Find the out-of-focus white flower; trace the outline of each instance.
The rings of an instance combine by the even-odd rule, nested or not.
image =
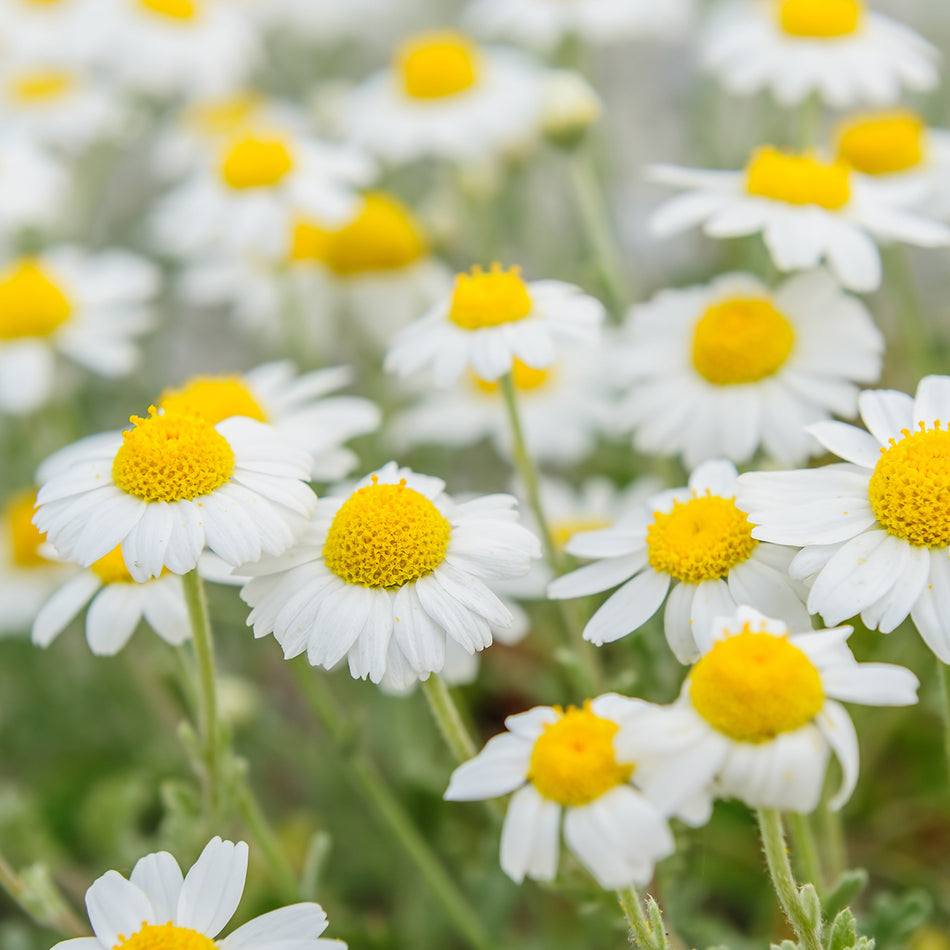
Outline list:
[[[15,57],[24,61],[37,61],[54,62],[69,68],[90,64],[100,50],[102,27],[102,0],[55,0],[51,2],[32,0],[0,0],[0,56],[4,60]]]
[[[584,135],[590,126],[597,122],[602,112],[602,102],[593,87],[581,74],[568,70],[552,70],[546,80],[541,125],[544,135],[555,144],[569,147],[578,142]]]
[[[41,147],[32,135],[21,129],[0,132],[0,238],[6,238],[27,227],[45,228],[53,224],[58,218],[66,201],[69,180],[64,165],[46,149]]]

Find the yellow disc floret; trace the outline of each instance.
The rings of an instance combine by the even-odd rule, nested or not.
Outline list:
[[[950,545],[950,432],[937,421],[932,429],[926,429],[922,422],[918,431],[903,430],[903,438],[899,441],[891,439],[889,448],[883,449],[870,480],[869,499],[876,518],[890,533],[918,547],[941,548]]]
[[[534,745],[527,778],[543,797],[565,806],[580,806],[590,803],[615,787],[628,781],[633,771],[633,765],[617,763],[612,740],[620,728],[614,721],[597,716],[591,709],[588,702],[581,708],[569,707],[557,721],[547,726]]]
[[[68,320],[72,311],[70,301],[60,288],[47,274],[36,259],[25,258],[13,262],[0,273],[0,340],[48,336]]]
[[[303,218],[298,218],[293,225],[290,248],[289,261],[297,263],[306,262],[311,263],[322,262],[326,256],[326,251],[330,237],[330,232],[311,220]]]
[[[899,110],[872,116],[861,116],[842,124],[838,130],[838,157],[859,172],[870,175],[886,175],[906,171],[919,165],[924,157],[924,139],[925,125],[920,116],[906,110]]]
[[[516,267],[506,270],[496,261],[486,273],[478,266],[473,266],[470,272],[457,275],[448,319],[465,330],[475,330],[518,321],[527,317],[532,310],[532,302],[526,285],[520,275],[520,268]]]
[[[123,443],[117,451],[112,468],[113,479],[120,489],[147,502],[191,500],[210,493],[228,481],[234,468],[235,460],[234,454],[226,439],[217,432],[208,421],[193,411],[182,410],[161,414],[152,406],[148,418],[131,417],[134,428],[123,433]]]
[[[39,532],[32,522],[36,500],[36,490],[29,490],[16,494],[5,503],[0,514],[9,548],[9,556],[15,566],[26,568],[39,567],[51,563],[38,552],[46,536]]]
[[[245,416],[263,422],[267,421],[266,414],[239,376],[200,376],[192,379],[179,388],[167,390],[162,394],[160,407],[167,412],[189,409],[199,414],[212,425],[234,416]]]
[[[103,584],[130,583],[135,583],[126,565],[120,545],[115,548],[108,554],[91,565],[90,569],[102,580]]]
[[[45,103],[59,99],[70,93],[76,86],[74,77],[67,72],[55,70],[40,71],[24,73],[13,78],[9,85],[9,96],[13,101],[26,105]]]
[[[193,0],[139,0],[140,4],[149,11],[170,19],[183,20],[190,20],[196,17],[198,13],[198,8]]]
[[[512,381],[516,390],[525,392],[539,389],[549,383],[552,376],[552,369],[538,369],[528,366],[516,357],[511,370]],[[473,372],[472,381],[479,392],[491,395],[497,394],[500,389],[500,382],[483,379]]]
[[[785,637],[750,631],[747,625],[742,633],[718,642],[692,668],[689,692],[694,709],[714,728],[738,742],[760,743],[771,740],[781,733],[793,731],[807,724],[818,714],[824,704],[824,692],[818,671],[805,654]]]
[[[758,542],[752,536],[753,525],[748,521],[747,515],[736,507],[734,499],[705,494],[683,502],[676,501],[670,513],[656,512],[647,532],[648,561],[655,571],[668,574],[681,581],[694,583],[726,577],[731,569],[751,556]]]
[[[771,146],[765,146],[755,151],[746,169],[746,189],[749,194],[795,205],[816,205],[829,210],[841,209],[850,201],[851,191],[848,166],[842,161],[825,162],[807,154],[799,155],[781,151]]]
[[[236,190],[242,190],[271,187],[279,183],[294,167],[294,161],[288,145],[279,138],[261,138],[249,135],[231,143],[225,151],[220,167],[221,177],[227,185]]]
[[[791,324],[767,299],[735,297],[720,302],[708,308],[696,325],[693,338],[692,357],[695,368],[706,380],[717,385],[734,385],[756,382],[774,374],[785,363],[793,348],[795,337]]]
[[[323,557],[328,568],[348,583],[374,588],[397,588],[429,574],[443,561],[449,541],[451,526],[430,500],[407,486],[404,479],[398,484],[379,484],[373,475],[373,483],[358,490],[342,505],[331,524],[323,550]]]
[[[196,104],[185,112],[183,122],[187,128],[204,136],[214,139],[233,136],[255,119],[261,111],[264,103],[263,97],[256,93],[243,92],[229,97]]]
[[[177,926],[170,922],[163,924],[148,924],[143,922],[141,929],[128,937],[120,934],[119,939],[113,950],[214,950],[215,944],[212,939],[192,929]]]
[[[778,0],[780,25],[783,31],[789,35],[806,38],[829,39],[850,35],[858,31],[862,22],[864,7],[862,0]]]
[[[457,94],[475,85],[479,77],[479,60],[477,48],[466,36],[454,31],[431,31],[406,40],[396,52],[394,66],[406,94],[413,98],[425,100],[442,98]]]

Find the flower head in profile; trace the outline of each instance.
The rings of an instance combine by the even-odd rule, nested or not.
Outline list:
[[[231,950],[271,950],[292,946],[296,950],[346,950],[343,942],[319,937],[327,927],[327,916],[319,904],[309,902],[290,905],[259,916],[233,931],[220,943],[215,939],[237,910],[244,890],[249,851],[245,842],[235,843],[216,837],[210,840],[195,863],[184,876],[174,857],[167,852],[155,852],[138,860],[128,880],[112,869],[96,880],[86,892],[86,904],[94,936],[60,941],[52,950],[212,950],[219,946]]]

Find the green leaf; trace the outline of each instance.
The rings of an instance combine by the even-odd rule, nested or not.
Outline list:
[[[824,915],[829,919],[835,918],[843,909],[853,903],[866,886],[868,881],[868,872],[862,868],[854,868],[846,871],[840,876],[826,896],[823,905]]]

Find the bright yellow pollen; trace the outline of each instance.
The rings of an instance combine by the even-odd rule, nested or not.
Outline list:
[[[39,552],[39,548],[45,539],[45,535],[40,533],[32,523],[36,499],[36,490],[29,490],[16,494],[5,503],[2,510],[2,522],[9,548],[10,558],[15,565],[26,569],[50,564]]]
[[[236,190],[270,187],[279,183],[294,168],[294,161],[286,144],[278,138],[259,138],[249,135],[234,142],[227,148],[220,166],[221,177],[227,185]]]
[[[735,297],[725,300],[708,308],[696,325],[693,338],[692,357],[695,368],[706,380],[717,385],[734,385],[756,382],[774,374],[786,361],[792,351],[795,339],[794,330],[786,318],[767,299]]]
[[[193,106],[185,113],[184,124],[189,128],[207,137],[216,138],[231,136],[238,132],[257,116],[263,104],[263,98],[255,93],[242,93],[229,97]]]
[[[787,638],[750,631],[747,625],[743,632],[715,644],[710,652],[697,662],[691,672],[690,697],[697,712],[713,727],[736,741],[756,743],[768,741],[780,734],[801,728],[816,716],[824,704],[824,692],[818,671],[802,651],[791,644]]]
[[[765,146],[755,151],[746,169],[746,190],[750,194],[796,205],[816,205],[829,210],[836,210],[846,205],[850,199],[851,193],[848,167],[843,161],[824,162],[809,155],[798,155],[781,151],[771,146]]]
[[[633,772],[633,765],[616,763],[612,740],[619,729],[618,723],[598,716],[591,711],[589,703],[585,703],[583,708],[569,707],[555,723],[549,724],[534,745],[527,778],[543,797],[565,806],[580,806],[592,802],[613,788],[628,781]]]
[[[22,74],[11,81],[9,87],[10,98],[14,101],[26,105],[58,99],[66,95],[75,88],[75,80],[69,73],[53,70]]]
[[[203,418],[193,411],[183,410],[159,415],[155,407],[149,407],[149,418],[131,417],[134,428],[123,433],[123,443],[117,451],[112,468],[113,479],[120,489],[147,502],[190,500],[208,494],[228,481],[234,468],[234,454],[226,440]]]
[[[290,262],[308,262],[313,263],[324,260],[331,233],[324,229],[317,223],[307,219],[300,218],[294,222],[289,257]]]
[[[862,0],[780,0],[780,24],[784,32],[793,36],[824,39],[841,37],[855,33],[861,25],[864,9]]]
[[[193,0],[137,0],[143,7],[162,16],[172,19],[183,20],[193,19],[198,14],[198,9]]]
[[[120,545],[114,548],[111,552],[92,564],[90,569],[97,574],[104,584],[127,583],[135,583],[126,566]]]
[[[915,167],[923,161],[925,124],[919,116],[905,109],[873,116],[862,116],[842,124],[838,130],[838,157],[859,172],[870,175],[884,175],[902,172]]]
[[[466,36],[451,30],[424,33],[408,40],[399,47],[394,57],[394,67],[401,79],[404,91],[413,99],[436,99],[454,95],[474,85],[478,81],[480,68],[477,48]]]
[[[118,942],[112,950],[214,950],[215,944],[212,939],[194,930],[174,925],[170,922],[160,925],[143,923],[142,929],[127,938],[120,934]]]
[[[543,387],[550,381],[552,374],[552,369],[538,369],[528,366],[516,357],[511,370],[513,383],[516,390],[521,391],[531,391]],[[473,382],[479,392],[491,395],[497,394],[500,389],[500,382],[483,379],[473,372],[471,376]]]
[[[749,558],[758,543],[752,536],[753,525],[748,521],[747,515],[736,507],[734,499],[705,494],[683,502],[676,501],[670,513],[656,512],[647,532],[648,561],[655,571],[668,574],[681,581],[693,583],[726,577],[731,569]]]
[[[478,266],[473,266],[470,272],[457,275],[448,319],[465,330],[475,330],[521,320],[530,314],[532,306],[531,299],[526,286],[520,276],[520,268],[514,267],[506,271],[496,261],[486,273]]]
[[[550,525],[550,533],[552,542],[557,549],[562,551],[573,536],[579,533],[605,529],[611,527],[611,523],[608,519],[588,518],[576,518],[559,521],[553,521]]]
[[[938,420],[933,429],[926,429],[921,422],[919,431],[902,430],[903,438],[899,441],[890,439],[890,447],[882,450],[869,484],[869,499],[876,518],[890,533],[918,547],[941,548],[950,545],[950,431],[942,428]]]
[[[238,376],[200,376],[192,379],[179,388],[166,390],[162,395],[160,408],[168,412],[189,409],[199,414],[212,425],[232,416],[244,416],[263,422],[268,421],[264,411]]]
[[[358,490],[342,505],[331,524],[323,550],[323,557],[328,568],[348,583],[374,588],[394,588],[403,586],[430,573],[443,561],[449,541],[451,526],[432,502],[419,493],[407,487],[404,479],[398,485],[379,484],[373,475],[373,483]]]
[[[69,300],[60,288],[50,279],[37,260],[30,258],[24,258],[12,263],[0,273],[0,340],[48,336],[69,319],[72,310]]]

